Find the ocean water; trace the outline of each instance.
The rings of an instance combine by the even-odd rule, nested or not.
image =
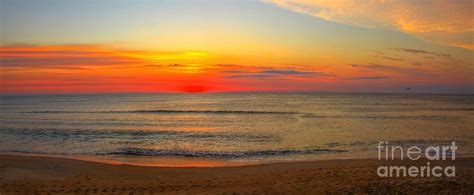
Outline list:
[[[446,145],[455,140],[459,148],[456,156],[471,156],[474,152],[474,95],[359,94],[304,94],[268,93],[201,93],[197,94],[131,94],[109,95],[61,95],[39,96],[5,96],[0,98],[0,153],[11,154],[42,155],[105,160],[122,163],[171,166],[223,165],[301,160],[313,160],[335,158],[376,158],[378,141],[387,141],[393,145],[410,146]]]

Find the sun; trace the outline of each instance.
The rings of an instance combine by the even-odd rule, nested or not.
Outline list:
[[[188,86],[184,86],[182,89],[183,92],[192,93],[200,93],[208,91],[208,88],[204,86],[198,85],[186,85]]]

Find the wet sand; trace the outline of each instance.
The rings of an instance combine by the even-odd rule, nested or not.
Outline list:
[[[456,177],[452,178],[420,177],[412,178],[408,177],[398,178],[380,178],[376,172],[378,165],[414,165],[421,166],[426,165],[426,161],[422,160],[414,161],[388,161],[368,160],[333,160],[302,162],[296,162],[242,166],[236,167],[190,168],[149,167],[126,165],[115,165],[59,158],[15,156],[3,155],[0,159],[0,194],[36,193],[43,194],[53,193],[62,194],[92,193],[109,194],[136,193],[140,194],[165,193],[170,194],[181,193],[203,193],[207,194],[224,193],[275,193],[308,194],[334,192],[347,193],[351,192],[358,193],[449,193],[457,194],[461,193],[472,194],[474,190],[474,158],[464,158],[453,161],[433,161],[430,165],[456,166]]]

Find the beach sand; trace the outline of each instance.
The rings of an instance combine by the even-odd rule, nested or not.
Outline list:
[[[464,158],[453,161],[444,161],[432,162],[430,166],[441,165],[456,165],[456,178],[450,178],[408,178],[380,178],[376,173],[377,167],[382,164],[407,165],[426,165],[425,160],[411,161],[344,160],[331,160],[304,162],[295,162],[242,166],[236,167],[188,168],[151,167],[124,165],[115,165],[76,160],[45,157],[33,157],[4,155],[0,157],[0,194],[37,193],[41,194],[54,193],[65,194],[82,193],[116,194],[133,192],[139,194],[166,193],[170,194],[181,193],[287,193],[295,194],[300,193],[310,194],[331,192],[380,193],[398,193],[402,192],[415,193],[452,193],[456,194],[463,193],[472,194],[474,190],[474,158]]]

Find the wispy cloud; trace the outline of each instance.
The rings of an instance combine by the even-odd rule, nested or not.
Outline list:
[[[224,70],[220,72],[224,73],[250,73],[248,71],[240,70]]]
[[[411,53],[418,54],[422,54],[435,56],[442,57],[450,57],[450,54],[444,53],[440,53],[432,52],[424,50],[415,49],[401,48],[391,48],[394,50],[406,52]]]
[[[264,73],[268,74],[285,75],[323,75],[323,73],[319,72],[307,72],[303,71],[289,70],[282,70],[272,69],[270,70],[265,70],[260,73]]]
[[[148,63],[161,62],[165,63],[169,61],[190,60],[196,60],[204,58],[207,54],[200,52],[178,51],[146,51],[130,50],[112,49],[105,46],[95,45],[60,45],[46,46],[24,45],[12,45],[0,47],[0,64],[2,67],[15,68],[47,68],[66,69],[91,66],[116,66],[145,67],[149,68],[166,67],[161,65],[151,65]],[[170,64],[169,67],[176,66],[181,66],[181,64]]]
[[[411,68],[407,68],[392,66],[385,65],[379,64],[352,64],[350,65],[354,68],[359,68],[370,69],[380,71],[393,72],[403,74],[411,74],[421,76],[431,76],[431,74],[427,72],[422,71],[418,69]]]
[[[435,43],[474,50],[474,44],[472,40],[474,33],[474,18],[473,5],[471,0],[443,1],[423,1],[401,0],[375,1],[341,0],[342,1],[326,0],[262,0],[265,2],[275,4],[283,8],[332,21],[358,26],[398,30],[418,36]]]
[[[450,55],[451,54],[440,52],[436,52],[425,50],[419,49],[405,48],[401,48],[397,47],[399,48],[389,48],[390,50],[395,51],[404,56],[409,57],[404,59],[404,61],[411,62],[412,65],[420,65],[419,61],[420,61],[431,64],[437,64],[441,66],[448,67],[454,65],[452,64],[467,66],[472,66],[472,63],[467,62]],[[412,54],[413,59],[408,58],[411,56],[403,55],[404,54]]]
[[[351,64],[352,67],[357,68],[362,68],[377,69],[384,70],[395,71],[399,72],[405,70],[405,69],[397,67],[384,65],[378,64]]]
[[[381,58],[393,61],[405,61],[405,59],[393,57],[383,56],[378,56]]]
[[[265,74],[260,74],[256,73],[258,74],[250,74],[236,75],[224,76],[224,78],[255,78],[259,79],[264,78],[273,78],[277,76],[273,75]]]
[[[271,78],[289,76],[299,77],[318,76],[325,76],[326,74],[322,72],[305,71],[301,71],[292,69],[276,69],[263,66],[250,66],[236,65],[232,65],[232,68],[240,67],[240,70],[232,69],[224,69],[219,72],[223,73],[227,73],[232,74],[224,76],[224,78]]]
[[[110,57],[92,57],[84,56],[82,57],[62,57],[50,58],[46,58],[14,57],[3,57],[0,59],[0,63],[2,67],[28,68],[52,68],[50,67],[59,68],[65,68],[67,69],[72,67],[75,68],[82,66],[95,66],[114,65],[118,65],[129,64],[137,61]]]
[[[370,76],[366,77],[359,77],[351,78],[351,80],[378,80],[387,79],[390,77],[378,76]]]

